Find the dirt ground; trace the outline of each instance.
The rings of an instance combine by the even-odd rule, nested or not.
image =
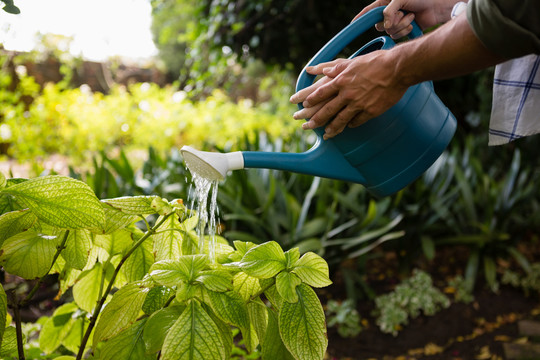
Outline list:
[[[484,359],[497,360],[506,360],[503,343],[526,343],[532,340],[519,334],[518,323],[522,320],[540,320],[540,299],[538,294],[525,295],[521,290],[502,285],[496,294],[480,283],[476,286],[474,301],[468,304],[453,301],[450,307],[439,312],[433,316],[419,316],[402,329],[396,337],[381,332],[375,323],[375,318],[370,315],[374,306],[374,301],[364,300],[358,302],[357,308],[363,320],[364,330],[356,337],[347,339],[340,337],[334,328],[328,328],[329,345],[328,350],[328,360],[362,360],[366,359],[387,360],[480,360]],[[454,248],[451,254],[443,251],[440,255],[444,260],[418,264],[433,277],[434,284],[442,290],[447,278],[461,271],[466,252]],[[390,262],[380,260],[369,266],[367,280],[378,295],[388,291],[399,281]],[[338,281],[322,292],[322,297],[339,298],[340,290],[339,278]],[[539,250],[535,249],[528,252],[532,260],[540,261],[536,253]],[[379,275],[384,267],[386,276]],[[503,262],[502,266],[510,266]],[[448,293],[449,299],[454,298]],[[447,264],[443,266],[437,264]]]

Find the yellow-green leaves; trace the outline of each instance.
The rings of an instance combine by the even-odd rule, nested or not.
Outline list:
[[[164,360],[226,360],[230,353],[230,349],[225,348],[225,342],[221,335],[220,328],[203,308],[198,301],[192,300],[187,305],[187,307],[170,329],[164,341],[161,357]]]
[[[284,302],[279,313],[279,328],[282,340],[289,351],[297,360],[304,360],[323,359],[328,343],[324,312],[315,292],[307,284],[301,284],[296,289],[299,300],[295,303]]]
[[[82,182],[68,177],[60,176],[46,176],[32,179],[1,189],[2,193],[13,196],[16,202],[23,207],[28,208],[42,221],[50,225],[61,228],[76,229],[102,228],[105,218],[103,207],[89,186]]]
[[[59,240],[56,236],[41,234],[33,230],[29,230],[11,237],[5,241],[2,247],[2,252],[0,256],[0,264],[4,267],[7,272],[20,276],[26,279],[32,279],[46,275],[51,265]]]
[[[292,272],[296,274],[303,282],[313,287],[319,287],[317,288],[328,286],[332,283],[329,278],[329,270],[328,265],[324,259],[312,252],[308,252],[295,262],[293,266]]]
[[[270,241],[252,248],[247,251],[243,257],[239,265],[244,272],[251,276],[259,278],[269,278],[273,277],[286,268],[286,260],[284,252],[278,243],[274,241]]]
[[[52,316],[45,321],[41,330],[39,339],[40,349],[49,354],[56,350],[60,345],[64,344],[65,339],[69,336],[70,332],[79,330],[79,334],[81,330],[75,327],[79,319],[75,315],[78,309],[76,303],[66,303],[55,310]],[[78,324],[80,328],[82,324]]]
[[[94,345],[100,341],[109,339],[128,327],[135,322],[138,317],[149,289],[139,282],[134,282],[123,287],[114,295],[112,299],[105,308],[96,327],[94,335]]]

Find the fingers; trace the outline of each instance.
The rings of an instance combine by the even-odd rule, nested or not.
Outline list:
[[[392,38],[396,39],[408,35],[412,30],[412,26],[411,24],[415,17],[414,13],[405,14],[404,12],[400,10],[402,4],[398,1],[393,0],[383,11],[384,17],[384,21],[382,25],[376,25],[376,27],[380,32],[383,28]]]
[[[320,110],[324,105],[328,103],[329,100],[322,102],[312,107],[310,107],[304,108],[298,111],[293,114],[293,118],[297,120],[305,119],[309,119],[310,118]]]
[[[332,79],[325,77],[321,78],[321,79],[310,86],[303,89],[294,94],[290,97],[290,102],[294,104],[303,103],[309,95],[315,91],[320,87]]]
[[[390,0],[377,0],[365,7],[364,8],[361,12],[354,17],[352,21],[354,21],[367,12],[377,7],[387,5],[390,3]]]
[[[338,97],[334,97],[329,100],[305,123],[301,126],[304,130],[309,129],[314,129],[325,125],[332,117],[343,109],[345,105],[342,100]]]
[[[335,136],[342,132],[350,121],[356,117],[359,114],[357,110],[353,109],[350,105],[341,110],[333,120],[326,126],[324,136],[323,134],[323,139],[326,140]]]
[[[323,71],[325,68],[332,67],[341,62],[345,59],[336,59],[332,61],[328,62],[321,63],[313,66],[307,66],[306,68],[306,72],[313,75],[319,75],[323,74]]]

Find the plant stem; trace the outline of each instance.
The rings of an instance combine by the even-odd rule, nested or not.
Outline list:
[[[166,220],[170,216],[175,213],[170,214],[165,216],[157,223],[153,227],[148,229],[144,234],[126,253],[121,259],[112,276],[107,287],[100,300],[93,311],[88,328],[87,328],[81,343],[76,359],[81,360],[84,354],[85,348],[91,333],[96,324],[97,319],[106,300],[113,287],[116,278],[122,266],[132,253],[150,236],[156,233],[156,231]]]
[[[39,289],[39,288],[44,280],[45,276],[43,276],[38,280],[32,289],[27,295],[21,302],[18,303],[19,307],[24,307],[32,298]],[[57,248],[56,252],[54,255],[51,265],[46,274],[49,274],[51,270],[63,249],[65,249],[65,245],[67,241],[69,234],[69,230],[65,230],[64,236],[61,243]]]
[[[16,327],[16,331],[17,347],[19,360],[24,360],[25,358],[22,331],[22,321],[20,315],[20,308],[26,306],[36,293],[39,289],[44,280],[45,276],[50,273],[51,270],[59,256],[61,252],[65,247],[69,234],[69,230],[66,230],[63,237],[61,244],[57,246],[56,254],[55,252],[52,262],[48,270],[45,275],[40,278],[33,287],[23,300],[18,301],[15,292],[13,293],[11,301],[11,308],[13,309],[14,319]]]
[[[14,319],[16,327],[16,334],[17,344],[18,356],[19,360],[25,360],[24,347],[23,347],[22,324],[20,314],[19,305],[16,299],[16,295],[17,294],[13,293],[13,309]]]

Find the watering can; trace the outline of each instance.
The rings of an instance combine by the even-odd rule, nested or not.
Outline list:
[[[220,180],[226,176],[229,170],[249,168],[263,168],[289,171],[363,184],[368,191],[377,197],[388,196],[402,189],[416,179],[432,165],[446,148],[455,133],[457,123],[455,117],[436,95],[431,82],[423,82],[409,88],[398,103],[381,115],[355,128],[346,128],[343,132],[328,140],[323,140],[324,128],[313,129],[317,135],[317,140],[311,149],[302,153],[241,151],[226,153],[204,152],[185,145],[181,150],[185,161],[190,170],[206,178]],[[344,28],[321,49],[308,63],[306,67],[333,60],[350,42],[379,22],[383,20],[383,7],[378,7],[368,12]],[[369,42],[350,57],[361,56],[372,51],[388,49],[396,45],[390,37],[382,36]],[[304,68],[297,81],[296,92],[313,84],[315,76],[307,73]],[[409,34],[409,38],[415,38],[422,35],[421,29],[413,21],[413,31]]]

